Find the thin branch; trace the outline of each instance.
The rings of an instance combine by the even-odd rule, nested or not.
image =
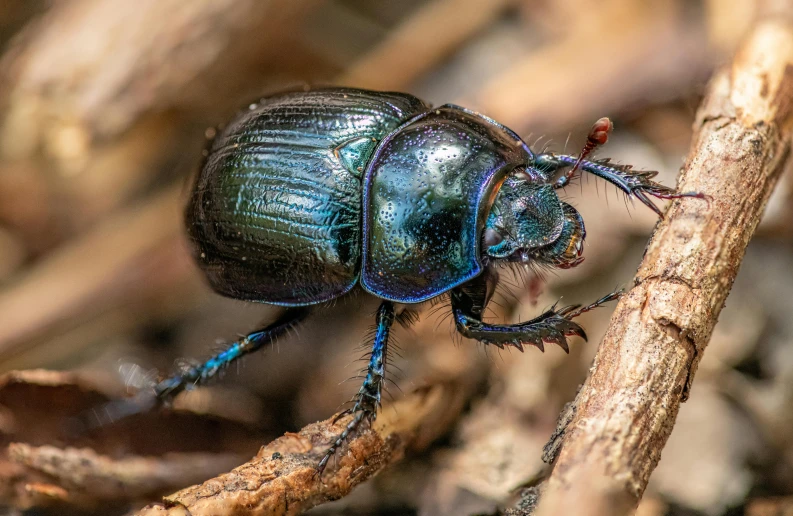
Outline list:
[[[85,498],[97,504],[101,501],[116,501],[148,496],[183,485],[186,479],[198,480],[217,473],[223,466],[232,467],[240,461],[240,454],[194,453],[171,453],[162,457],[131,456],[117,459],[101,454],[90,448],[58,447],[47,445],[37,446],[26,443],[11,443],[8,447],[8,456],[12,462],[46,474],[54,481],[48,484],[64,488],[68,498],[76,499]],[[90,507],[90,503],[86,501],[85,505]]]
[[[321,479],[316,476],[316,466],[323,453],[350,420],[351,416],[343,417],[333,424],[334,417],[305,427],[298,433],[288,433],[263,447],[255,458],[230,472],[198,485],[187,488],[164,498],[164,505],[148,506],[136,514],[143,516],[188,514],[192,516],[225,514],[274,516],[299,514],[311,507],[346,496],[355,486],[371,477],[390,464],[399,460],[407,451],[421,449],[448,430],[460,413],[480,375],[470,374],[451,383],[438,384],[412,393],[400,400],[383,408],[373,426],[358,433],[331,460]]]
[[[793,27],[778,20],[761,23],[740,49],[731,66],[717,73],[696,118],[693,145],[678,186],[681,191],[699,191],[711,197],[707,203],[696,199],[677,200],[659,224],[634,281],[634,286],[618,304],[587,380],[549,450],[559,450],[553,472],[546,483],[537,514],[615,515],[632,514],[669,437],[681,402],[687,398],[691,382],[736,275],[746,249],[789,154],[793,108]]]

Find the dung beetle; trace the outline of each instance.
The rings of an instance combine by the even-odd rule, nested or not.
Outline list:
[[[572,318],[618,296],[613,293],[588,306],[553,307],[532,320],[516,324],[490,324],[481,319],[498,281],[498,265],[509,263],[569,268],[581,263],[586,228],[580,214],[556,195],[577,169],[604,179],[661,214],[647,195],[665,199],[689,196],[652,181],[653,172],[635,172],[630,167],[583,159],[597,145],[604,142],[611,123],[595,127],[581,156],[535,153],[514,131],[483,115],[450,103],[436,108],[408,94],[337,88],[279,94],[250,105],[218,133],[207,149],[186,210],[186,225],[195,258],[216,292],[233,298],[285,306],[277,321],[242,338],[221,353],[155,385],[156,399],[164,401],[192,385],[205,381],[233,361],[268,344],[306,317],[313,306],[341,297],[357,286],[381,299],[367,374],[350,410],[354,416],[318,464],[319,472],[349,434],[363,422],[372,422],[380,404],[390,329],[397,316],[395,304],[417,304],[444,295],[449,295],[456,328],[463,336],[500,347],[530,344],[544,350],[544,343],[555,343],[568,352],[567,336],[587,336]],[[554,181],[555,174],[565,168],[571,171]]]

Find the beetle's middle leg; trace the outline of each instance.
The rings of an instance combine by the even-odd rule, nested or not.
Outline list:
[[[389,301],[383,301],[377,311],[375,335],[365,380],[355,397],[353,407],[344,413],[353,413],[353,418],[327,451],[317,466],[317,470],[320,475],[327,465],[329,460],[348,437],[352,433],[365,421],[371,423],[376,417],[376,412],[381,402],[381,393],[385,378],[385,369],[390,329],[395,318],[394,304]]]
[[[531,344],[544,351],[544,343],[557,343],[565,352],[569,352],[567,337],[575,335],[587,339],[586,333],[581,326],[571,320],[576,317],[604,303],[618,298],[622,292],[614,292],[585,307],[575,305],[559,308],[553,307],[534,319],[522,323],[512,324],[492,324],[482,321],[482,315],[492,293],[495,272],[487,272],[464,286],[455,288],[451,293],[452,309],[457,330],[464,336],[503,348],[506,345],[511,345],[523,352],[523,344]]]

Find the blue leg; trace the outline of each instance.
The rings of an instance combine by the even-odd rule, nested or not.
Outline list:
[[[181,373],[161,381],[154,388],[156,397],[162,402],[170,400],[184,390],[208,380],[239,358],[257,351],[267,344],[271,343],[303,319],[310,312],[305,307],[287,309],[277,320],[262,330],[251,333],[234,343],[225,350],[217,354],[204,362]]]
[[[672,199],[686,197],[704,198],[703,194],[693,192],[679,193],[673,188],[651,181],[658,173],[654,171],[634,171],[630,165],[618,165],[612,164],[607,160],[592,161],[582,160],[578,167],[583,171],[595,175],[615,185],[629,196],[637,198],[663,218],[663,213],[647,196],[649,195],[661,199]],[[561,168],[575,165],[579,158],[573,156],[548,153],[537,155],[535,163],[537,167],[549,174]],[[555,184],[555,188],[563,188],[569,184],[570,178],[562,175]]]
[[[389,301],[384,301],[379,307],[376,318],[376,332],[365,379],[354,399],[354,405],[348,412],[354,414],[353,418],[327,451],[317,466],[317,470],[320,475],[327,465],[329,460],[348,437],[352,433],[365,421],[371,423],[376,417],[376,412],[380,405],[382,387],[385,380],[385,366],[390,329],[395,318],[394,305]]]
[[[132,398],[112,401],[93,410],[79,423],[81,427],[88,429],[109,424],[134,414],[150,410],[156,405],[166,403],[183,391],[208,380],[234,361],[245,355],[252,353],[271,343],[307,316],[309,311],[306,307],[288,308],[275,322],[261,330],[251,333],[201,364],[190,368],[183,372],[165,379],[155,385],[153,396],[150,390],[142,391]]]

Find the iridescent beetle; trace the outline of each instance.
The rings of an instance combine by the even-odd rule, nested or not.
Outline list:
[[[602,178],[661,214],[646,195],[664,199],[687,196],[652,181],[653,172],[633,172],[630,167],[582,159],[595,145],[604,141],[608,126],[595,131],[581,156],[534,154],[515,132],[485,116],[451,104],[435,108],[408,94],[334,88],[277,95],[253,104],[221,130],[208,150],[186,211],[187,228],[197,261],[215,290],[228,297],[285,306],[283,314],[271,325],[250,334],[204,363],[156,384],[156,397],[163,402],[192,385],[205,381],[231,362],[271,342],[307,315],[313,306],[343,296],[357,286],[381,299],[367,374],[350,410],[354,416],[317,466],[320,471],[349,434],[365,421],[372,422],[380,403],[388,341],[397,303],[415,304],[449,293],[456,327],[461,335],[500,347],[555,343],[568,351],[567,336],[587,337],[573,317],[617,296],[613,293],[586,307],[553,308],[531,320],[516,324],[490,324],[481,319],[498,281],[496,263],[511,262],[569,268],[582,262],[585,225],[577,210],[560,200],[554,190],[567,186],[575,168]],[[563,168],[571,169],[554,182],[552,177]]]

